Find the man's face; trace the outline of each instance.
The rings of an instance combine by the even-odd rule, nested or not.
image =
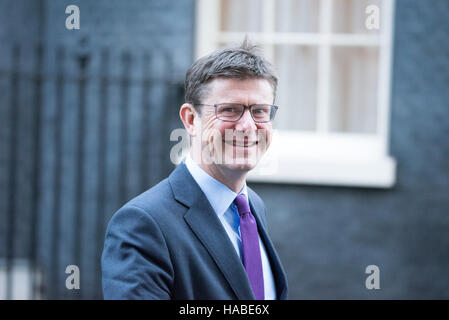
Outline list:
[[[247,107],[239,121],[230,122],[217,119],[214,106],[201,106],[201,116],[195,118],[195,125],[199,130],[201,141],[196,140],[197,147],[201,143],[201,165],[214,171],[219,170],[223,172],[227,170],[248,171],[254,168],[259,160],[269,147],[271,140],[272,122],[258,123],[254,121]],[[273,90],[269,82],[264,79],[252,79],[242,80],[218,78],[210,82],[206,96],[201,103],[209,105],[228,103],[236,103],[248,106],[255,104],[273,104]]]

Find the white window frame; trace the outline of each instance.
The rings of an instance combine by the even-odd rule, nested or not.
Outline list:
[[[275,33],[273,15],[275,0],[261,0],[263,5],[264,25],[263,33],[220,32],[220,4],[218,0],[197,0],[196,5],[195,56],[199,58],[216,49],[221,42],[241,42],[245,33],[253,41],[264,44],[292,44],[315,45],[318,49],[317,130],[312,132],[276,130],[272,145],[264,159],[266,165],[260,165],[248,175],[248,181],[278,183],[289,183],[386,188],[394,186],[396,175],[396,161],[388,154],[389,144],[390,98],[395,0],[382,0],[381,15],[381,32],[377,34],[353,34],[331,33],[331,17],[333,10],[333,0],[321,0],[320,21],[320,33]],[[377,104],[377,130],[375,134],[344,133],[329,132],[327,127],[329,123],[328,116],[331,57],[331,46],[379,47],[379,58]],[[269,49],[265,54],[269,60],[272,53]]]

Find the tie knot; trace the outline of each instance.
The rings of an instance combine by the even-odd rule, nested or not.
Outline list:
[[[239,215],[242,216],[250,212],[249,204],[245,196],[246,195],[240,194],[235,198],[234,203],[236,204],[238,211]]]

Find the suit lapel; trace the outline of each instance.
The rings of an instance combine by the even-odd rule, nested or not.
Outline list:
[[[190,209],[184,217],[186,221],[208,251],[216,263],[230,285],[238,298],[248,300],[254,298],[250,285],[243,266],[229,238],[215,213],[204,195],[198,199],[198,200]]]
[[[169,179],[176,199],[190,208],[185,215],[184,219],[209,253],[215,262],[239,300],[253,300],[254,296],[243,266],[227,234],[206,197],[186,168],[184,163],[181,163],[171,175]]]

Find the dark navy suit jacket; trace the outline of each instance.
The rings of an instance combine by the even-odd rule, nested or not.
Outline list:
[[[169,177],[144,193],[131,200],[113,215],[108,225],[102,258],[102,280],[104,299],[243,299],[247,300],[254,299],[250,284],[243,265],[221,223],[204,194],[182,162]],[[275,281],[277,295],[278,299],[287,299],[287,281],[283,267],[267,232],[266,221],[266,209],[260,197],[248,187],[248,194],[251,210],[257,222],[259,232],[267,251]]]

